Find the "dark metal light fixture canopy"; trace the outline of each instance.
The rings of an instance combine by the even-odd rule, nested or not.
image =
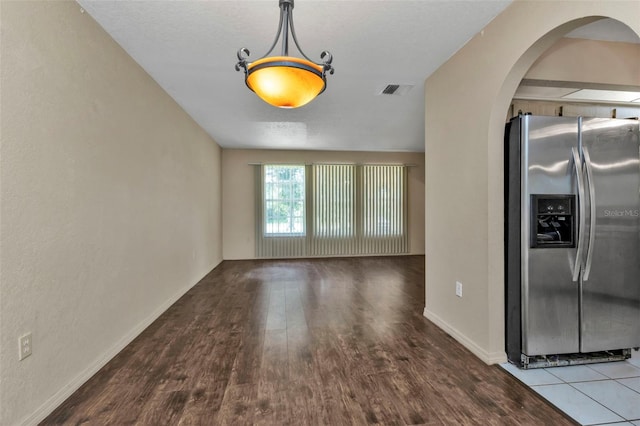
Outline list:
[[[322,63],[315,63],[306,56],[299,45],[296,36],[293,21],[292,10],[294,6],[294,0],[279,0],[280,18],[276,37],[268,52],[261,58],[253,62],[248,62],[250,51],[246,48],[238,49],[237,56],[239,61],[235,66],[236,71],[244,69],[246,85],[263,100],[273,106],[284,108],[294,108],[302,106],[308,103],[325,90],[326,86],[326,73],[333,74],[332,55],[327,51],[323,51],[320,56]],[[297,49],[304,58],[289,56],[289,31]],[[282,45],[281,56],[267,56],[272,52],[280,38],[282,33]]]

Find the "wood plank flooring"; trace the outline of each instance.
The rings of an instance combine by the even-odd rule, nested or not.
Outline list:
[[[75,424],[108,425],[288,425],[410,424],[431,425],[560,425],[573,423],[497,366],[488,366],[421,315],[424,307],[424,256],[403,256],[272,261],[224,261],[40,424],[46,425]]]

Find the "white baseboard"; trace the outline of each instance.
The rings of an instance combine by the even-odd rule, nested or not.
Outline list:
[[[64,386],[30,415],[23,419],[20,424],[24,426],[29,426],[36,425],[42,421],[86,382],[139,335],[172,305],[201,280],[196,281],[196,282],[182,288],[157,308],[148,316],[138,324],[125,335],[121,339]],[[211,269],[215,269],[216,265]]]
[[[507,361],[506,353],[502,351],[496,352],[488,352],[476,344],[475,342],[447,323],[436,314],[430,311],[425,307],[422,315],[428,319],[468,349],[485,363],[490,365],[495,364],[502,363]]]

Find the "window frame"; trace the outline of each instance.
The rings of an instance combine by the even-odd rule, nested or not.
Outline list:
[[[263,211],[262,226],[262,233],[264,238],[271,238],[306,237],[307,233],[307,208],[306,204],[307,190],[307,185],[306,166],[303,164],[266,164],[263,166],[262,187],[262,207]],[[277,223],[278,232],[269,232],[270,225],[269,219],[275,217],[268,214],[270,203],[279,203],[289,204],[287,218],[289,229],[294,229],[296,219],[301,219],[302,227],[301,231],[282,232]],[[269,171],[278,168],[301,169],[302,175],[302,181],[296,181],[292,179],[284,180],[280,182],[269,182],[267,178]],[[298,198],[291,197],[287,199],[279,197],[273,198],[269,198],[269,186],[277,187],[287,185],[290,193],[294,191],[293,185],[300,184],[301,194]],[[302,211],[299,215],[295,215],[295,204],[301,205]]]

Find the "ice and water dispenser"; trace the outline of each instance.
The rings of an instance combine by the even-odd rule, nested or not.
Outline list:
[[[539,194],[533,194],[531,197],[531,220],[532,222],[530,239],[532,248],[560,248],[575,247],[575,224],[576,220],[575,207],[575,195]]]

